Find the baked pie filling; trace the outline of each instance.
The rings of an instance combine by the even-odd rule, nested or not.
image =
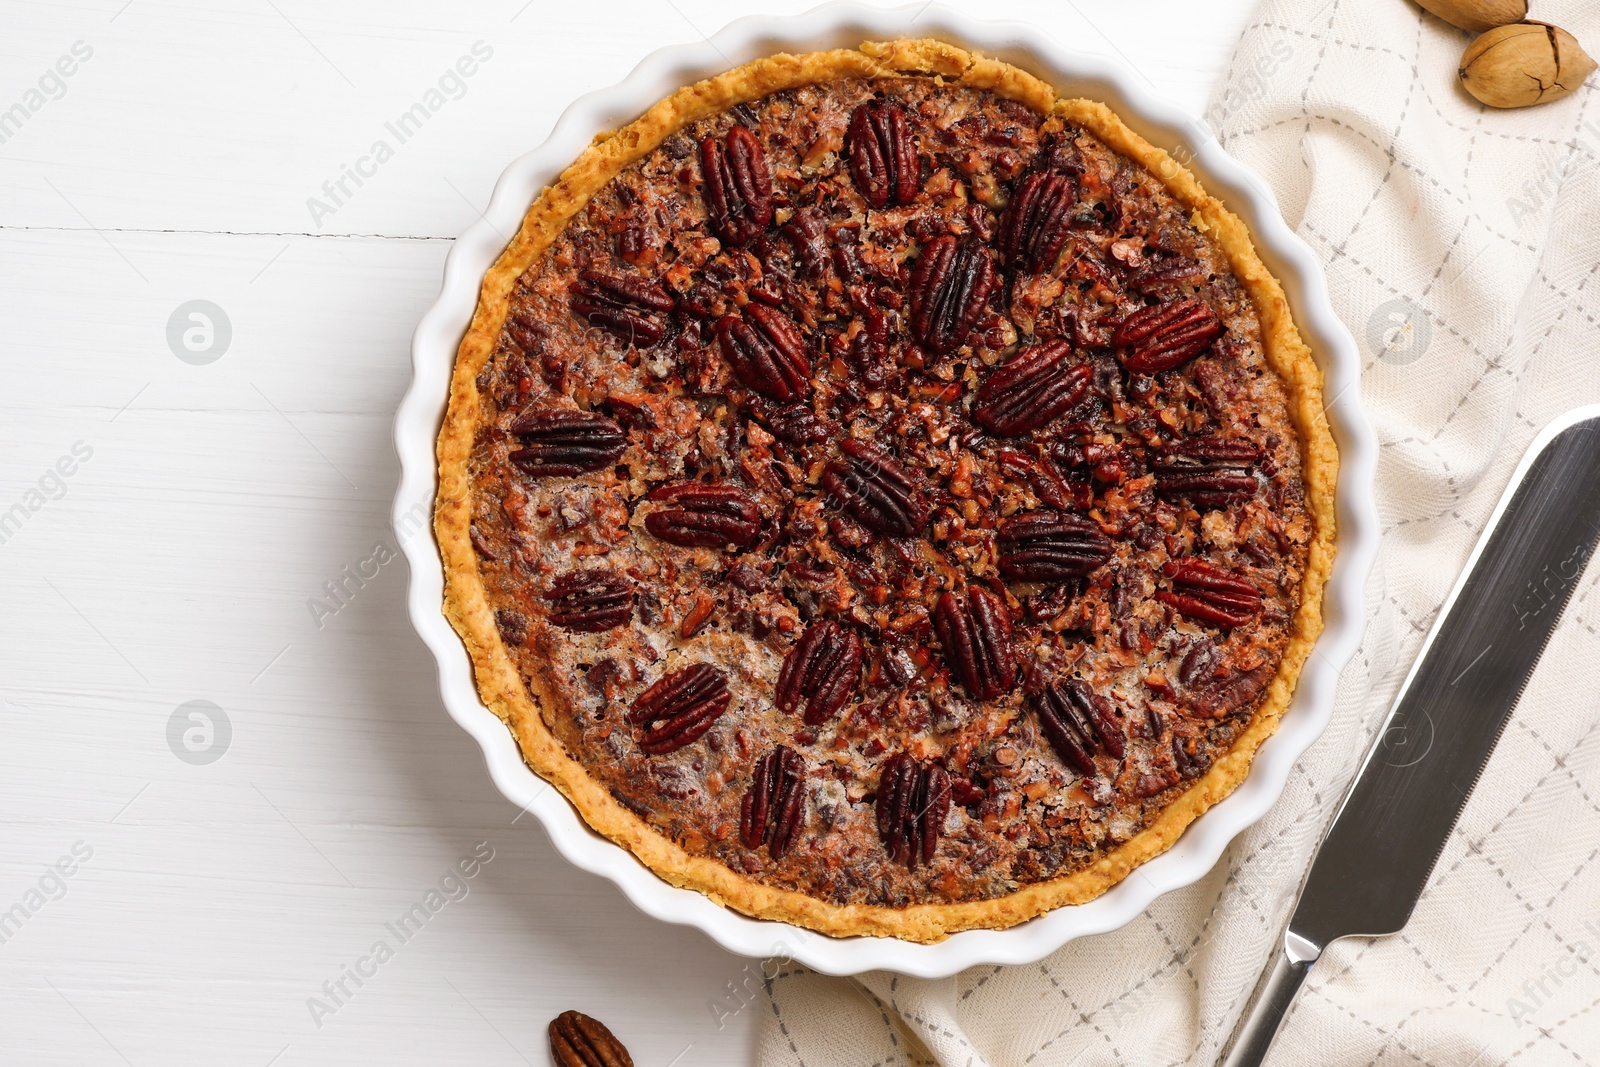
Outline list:
[[[1091,869],[1146,830],[1236,748],[1281,674],[1280,712],[1305,650],[1285,654],[1321,612],[1305,599],[1314,547],[1329,545],[1331,520],[1309,496],[1304,394],[1317,386],[1287,379],[1235,250],[1153,167],[1111,147],[1087,122],[971,79],[892,70],[797,83],[677,123],[560,218],[530,262],[515,265],[469,381],[456,519],[473,558],[483,606],[546,732],[589,781],[686,861],[711,860],[734,876],[711,886],[682,869],[661,872],[757,914],[795,915],[761,903],[806,897],[849,913],[993,901]],[[778,890],[741,900],[729,885]]]

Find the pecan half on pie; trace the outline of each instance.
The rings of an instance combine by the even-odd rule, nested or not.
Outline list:
[[[1240,221],[1102,105],[1063,98],[1021,70],[928,40],[761,60],[680,92],[591,148],[531,206],[524,226],[489,275],[457,365],[443,433],[437,527],[448,573],[447,612],[471,651],[482,696],[511,726],[531,767],[561,787],[587,821],[665,878],[743,911],[828,932],[936,940],[962,928],[1004,926],[1105,891],[1236,785],[1283,710],[1321,621],[1320,590],[1332,558],[1334,449],[1321,413],[1320,376]]]

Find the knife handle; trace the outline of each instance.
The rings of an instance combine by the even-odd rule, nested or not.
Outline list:
[[[1218,1067],[1261,1067],[1284,1019],[1312,965],[1320,955],[1321,948],[1292,931],[1286,934],[1284,945],[1259,982],[1252,999],[1234,1033],[1231,1047],[1220,1062]]]

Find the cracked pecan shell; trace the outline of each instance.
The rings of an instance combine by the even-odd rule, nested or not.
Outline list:
[[[1020,267],[1035,273],[1046,271],[1055,264],[1067,240],[1077,199],[1077,190],[1071,178],[1063,174],[1041,171],[1030,175],[1024,180],[1003,215],[997,237],[997,244],[1004,264]]]
[[[750,496],[733,486],[692,483],[676,483],[659,487],[647,495],[647,500],[675,505],[647,515],[644,521],[647,530],[658,539],[678,546],[723,548],[749,546],[759,535],[762,517],[760,508]]]
[[[627,1050],[605,1025],[596,1019],[576,1011],[566,1011],[550,1022],[548,1029],[552,1060],[557,1067],[633,1067],[633,1062]]]
[[[773,860],[781,858],[791,850],[805,822],[805,782],[806,770],[804,760],[790,748],[779,745],[757,761],[751,782],[741,802],[740,840],[752,852],[765,844]]]
[[[873,101],[856,107],[849,124],[847,140],[849,166],[856,188],[871,207],[882,208],[891,204],[906,205],[914,201],[920,191],[920,163],[915,140],[910,131],[903,109],[896,104]]]
[[[928,508],[911,473],[880,447],[850,438],[840,446],[847,460],[827,463],[821,483],[836,503],[858,522],[872,530],[895,537],[914,537],[921,533],[928,520]]]
[[[959,348],[985,311],[994,283],[994,265],[989,251],[977,242],[944,235],[925,244],[916,260],[910,283],[910,324],[912,334],[923,347],[937,355],[949,354]]]
[[[700,146],[703,179],[701,191],[709,220],[716,235],[727,244],[738,247],[748,244],[772,222],[774,211],[770,171],[764,147],[748,128],[735,124],[720,142],[714,135],[705,136]]]
[[[508,427],[510,433],[521,439],[522,447],[509,453],[508,460],[524,472],[541,477],[573,476],[606,468],[620,459],[627,446],[626,434],[616,422],[599,414],[578,410],[554,409],[537,409],[520,414]]]
[[[863,655],[861,636],[831,619],[815,621],[785,657],[776,685],[774,699],[776,707],[785,714],[792,714],[804,704],[805,710],[802,721],[809,726],[818,726],[830,720],[853,696],[859,681]]]
[[[899,753],[886,760],[882,767],[875,802],[878,834],[887,852],[894,861],[913,869],[932,859],[951,801],[951,779],[944,768],[936,764],[924,765],[907,753]]]
[[[784,313],[757,303],[752,303],[745,308],[744,316],[729,314],[718,320],[715,329],[721,350],[739,380],[749,388],[779,401],[793,401],[806,395],[810,389],[811,364],[807,356],[805,340],[792,320]]]
[[[967,692],[976,699],[986,701],[995,699],[1009,691],[1015,683],[1016,673],[1012,644],[1012,621],[1006,604],[994,593],[979,586],[968,589],[964,601],[951,592],[942,592],[935,604],[934,624],[946,661]]]
[[[1108,700],[1098,694],[1084,681],[1075,678],[1045,688],[1030,700],[1044,736],[1061,760],[1082,775],[1096,774],[1094,755],[1103,755],[1119,761],[1125,756],[1125,739],[1122,727],[1113,713]]]
[[[1113,330],[1111,340],[1113,346],[1124,349],[1123,363],[1131,373],[1152,374],[1176,368],[1205,351],[1225,330],[1208,303],[1191,296],[1141,309],[1127,316]]]
[[[590,269],[580,271],[571,291],[571,306],[574,313],[592,324],[602,327],[632,345],[646,347],[660,341],[666,334],[668,327],[667,313],[671,312],[675,303],[671,295],[660,285],[642,278]]]
[[[661,755],[675,751],[701,738],[726,710],[731,700],[731,693],[724,673],[707,663],[696,663],[667,674],[645,690],[634,701],[627,716],[629,723],[645,728],[639,742],[641,750],[650,755]]]
[[[1024,348],[989,375],[977,392],[972,410],[973,420],[995,435],[1005,437],[1020,436],[1042,428],[1082,400],[1093,376],[1089,364],[1069,364],[1073,346],[1064,339]]]
[[[1157,599],[1190,618],[1224,627],[1240,627],[1248,624],[1259,615],[1263,603],[1260,591],[1248,580],[1231,571],[1202,560],[1191,559],[1168,565],[1164,572],[1171,581],[1171,590],[1159,590],[1155,595]]]
[[[571,571],[558,577],[552,582],[543,597],[548,606],[550,623],[573,632],[602,632],[621,625],[630,619],[634,602],[634,589],[625,578],[606,570]]]
[[[1176,442],[1152,466],[1158,495],[1168,499],[1186,500],[1198,508],[1207,509],[1225,507],[1244,502],[1254,496],[1258,488],[1255,465],[1261,458],[1261,450],[1250,441],[1236,438],[1200,437]]]
[[[1091,519],[1063,511],[1041,510],[1019,515],[1003,523],[998,531],[999,567],[1002,575],[1010,580],[1053,583],[1086,576],[1107,562],[1113,554],[1114,544]]]

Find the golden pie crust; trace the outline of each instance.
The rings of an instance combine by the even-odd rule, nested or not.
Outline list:
[[[660,877],[750,916],[791,923],[833,936],[887,936],[915,942],[936,942],[964,929],[1009,927],[1064,905],[1090,901],[1169,848],[1192,821],[1243,782],[1258,746],[1275,731],[1322,624],[1323,588],[1335,554],[1334,488],[1339,458],[1324,415],[1321,374],[1294,324],[1282,287],[1260,260],[1244,223],[1207,192],[1182,164],[1142,138],[1099,102],[1059,97],[1047,83],[1009,64],[934,40],[905,39],[800,55],[777,54],[682,88],[618,131],[603,133],[530,207],[517,234],[482,281],[477,309],[459,349],[437,450],[440,486],[434,523],[446,572],[445,612],[470,654],[481,699],[511,728],[528,766],[563,792],[590,827],[627,849]],[[526,686],[504,643],[479,572],[470,530],[473,513],[469,461],[485,409],[476,381],[502,332],[514,283],[607,182],[689,124],[783,90],[850,79],[925,76],[990,92],[1076,124],[1155,175],[1223,252],[1259,316],[1267,361],[1287,389],[1290,414],[1300,437],[1306,512],[1314,523],[1298,606],[1277,674],[1236,742],[1145,828],[1083,869],[991,899],[891,907],[831,902],[751,880],[714,859],[689,854],[616,800],[553,735],[539,709],[555,693],[536,676]]]

